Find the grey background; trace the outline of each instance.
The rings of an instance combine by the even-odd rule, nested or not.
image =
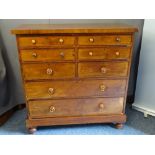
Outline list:
[[[24,103],[25,101],[22,84],[20,69],[18,59],[18,55],[16,43],[15,36],[10,33],[10,30],[20,25],[21,24],[50,24],[77,23],[123,23],[131,25],[136,26],[139,28],[139,32],[135,36],[135,43],[134,50],[132,67],[130,79],[128,92],[128,96],[132,96],[134,92],[134,85],[136,81],[135,79],[135,75],[134,73],[136,69],[136,64],[135,59],[137,59],[138,58],[141,39],[144,20],[142,19],[90,19],[38,19],[17,19],[0,19],[0,46],[1,50],[0,59],[0,114],[1,114],[18,104]]]

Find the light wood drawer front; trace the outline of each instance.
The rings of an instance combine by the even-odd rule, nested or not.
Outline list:
[[[90,96],[112,96],[110,97],[117,96],[123,96],[125,92],[126,80],[83,80],[79,81],[61,81],[41,82],[28,82],[25,84],[26,92],[27,99],[33,99],[52,98],[60,98],[58,97],[67,98],[81,97]]]
[[[77,116],[96,115],[102,115],[117,114],[121,114],[123,109],[123,98],[119,97],[121,98],[104,98],[84,99],[72,99],[60,100],[56,100],[36,101],[32,101],[28,102],[29,108],[30,117],[34,118],[51,117],[56,117],[73,116]]]
[[[79,63],[78,66],[78,73],[79,77],[115,77],[119,76],[123,77],[127,76],[128,68],[128,62],[124,62],[126,61],[122,62],[87,62]]]
[[[102,36],[80,36],[78,39],[78,44],[81,45],[111,45],[115,44],[113,45],[126,44],[131,44],[132,40],[132,39],[131,35],[104,35]]]
[[[78,59],[81,60],[111,60],[115,59],[113,60],[129,59],[130,55],[130,48],[122,47],[106,47],[102,48],[82,48],[78,50]]]
[[[64,45],[74,45],[75,38],[74,37],[66,36],[45,36],[35,37],[31,36],[33,37],[20,37],[19,40],[19,47],[39,47],[46,46],[61,45],[61,46]]]
[[[21,56],[21,60],[24,62],[29,61],[36,61],[34,62],[43,61],[58,61],[71,60],[75,60],[75,54],[74,49],[35,49],[33,50],[21,50],[20,52]]]
[[[24,77],[25,80],[32,80],[47,79],[64,78],[71,78],[75,77],[75,64],[73,63],[47,63],[41,64],[37,63],[39,64],[24,64],[22,65]]]

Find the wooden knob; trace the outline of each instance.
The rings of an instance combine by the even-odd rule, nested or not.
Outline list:
[[[60,55],[62,57],[64,57],[64,52],[61,52]]]
[[[90,38],[89,40],[92,44],[94,42],[94,38]]]
[[[106,73],[107,69],[104,67],[101,68],[101,73]]]
[[[48,75],[51,75],[53,72],[54,71],[50,68],[49,67],[46,71]]]
[[[93,54],[93,52],[89,52],[89,56],[92,56]]]
[[[48,91],[50,94],[54,94],[54,88],[49,88]]]
[[[60,43],[63,43],[64,41],[61,37],[59,40]]]
[[[104,84],[101,84],[100,87],[100,91],[105,91],[106,87]]]
[[[32,53],[32,56],[36,58],[37,57],[37,53]]]
[[[122,40],[118,37],[116,37],[116,41],[119,42]]]
[[[33,43],[31,44],[36,44],[36,40],[33,39],[31,42]]]
[[[118,56],[121,54],[118,52],[115,53],[117,57]]]
[[[103,103],[100,103],[99,106],[100,109],[104,109],[104,107],[105,107]]]
[[[56,111],[54,110],[56,110],[54,106],[51,106],[49,109],[49,111],[52,113]]]

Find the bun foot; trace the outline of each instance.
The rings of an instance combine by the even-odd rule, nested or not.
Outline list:
[[[115,126],[116,129],[122,129],[123,128],[123,124],[121,123],[116,123]]]
[[[38,130],[35,128],[28,128],[29,135],[30,134],[32,134],[36,132]]]

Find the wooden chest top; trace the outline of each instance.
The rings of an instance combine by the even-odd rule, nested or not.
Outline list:
[[[123,24],[115,24],[117,25],[111,24],[39,24],[34,24],[32,25],[22,25],[18,27],[17,28],[12,30],[12,33],[15,34],[44,34],[61,33],[97,33],[133,33],[138,31],[139,30],[135,27]]]

